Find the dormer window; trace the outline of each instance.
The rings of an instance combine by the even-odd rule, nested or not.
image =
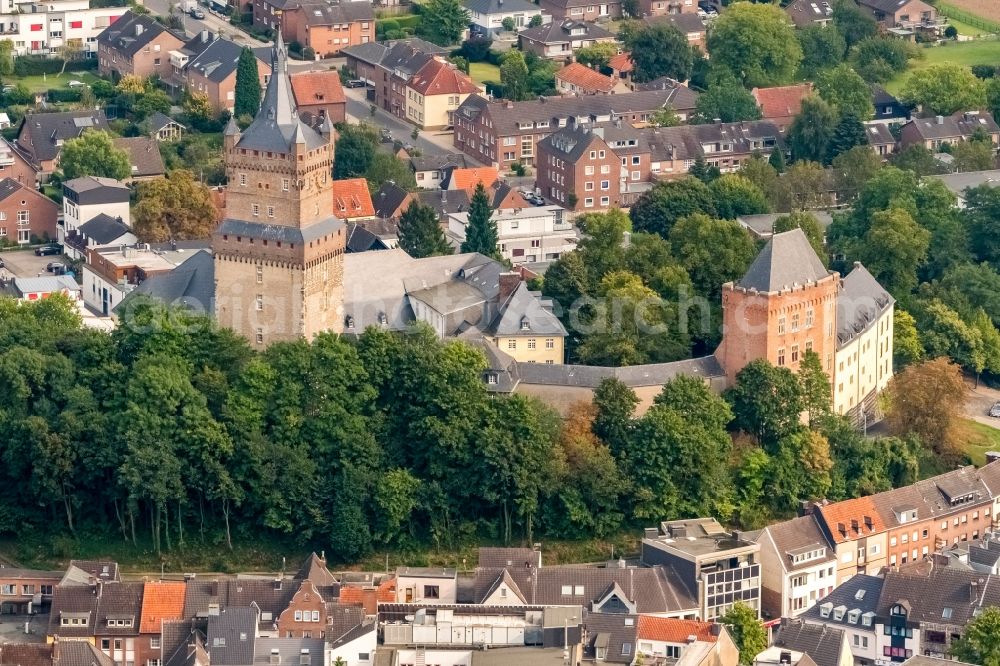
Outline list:
[[[860,611],[856,609],[852,609],[848,614],[848,624],[857,624],[860,617]]]
[[[834,619],[837,621],[842,621],[845,615],[847,610],[845,606],[839,606],[834,609]]]
[[[891,607],[890,614],[898,617],[905,617],[908,615],[907,611],[904,606],[897,604]]]
[[[522,330],[530,330],[530,320],[526,317],[522,317],[520,324],[521,331]]]
[[[862,615],[861,620],[861,624],[866,627],[872,626],[873,619],[874,615],[872,612],[867,612]]]
[[[832,603],[825,603],[820,605],[820,614],[822,618],[829,618],[832,611]]]

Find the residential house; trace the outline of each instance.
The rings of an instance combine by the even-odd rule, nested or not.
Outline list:
[[[18,149],[28,158],[44,180],[57,168],[59,152],[65,140],[78,137],[84,132],[91,129],[105,131],[111,131],[103,110],[86,110],[49,113],[27,113],[23,121],[16,140]]]
[[[934,152],[938,152],[943,144],[952,144],[970,140],[981,135],[988,136],[994,146],[1000,145],[1000,128],[990,113],[975,111],[960,112],[948,116],[937,116],[930,118],[915,118],[903,125],[900,131],[900,143],[903,148],[913,145],[920,145]]]
[[[282,37],[287,41],[296,41],[304,47],[312,48],[318,56],[326,58],[338,56],[344,48],[375,41],[375,15],[373,6],[367,2],[344,0],[340,2],[326,2],[302,1],[295,3],[287,3],[281,14]]]
[[[687,37],[689,45],[706,51],[706,44],[707,28],[703,19],[696,13],[688,11],[678,13],[669,12],[642,17],[643,24],[652,26],[665,24],[674,27]],[[651,5],[664,5],[669,6],[676,3],[665,0],[651,0]],[[682,0],[688,2],[694,0]]]
[[[598,43],[610,43],[615,42],[614,34],[595,24],[577,20],[564,19],[566,20],[549,22],[537,27],[523,29],[518,34],[519,48],[526,53],[533,53],[541,58],[552,59],[571,59],[575,51],[581,48],[586,48]]]
[[[37,179],[37,169],[32,165],[30,157],[22,152],[18,146],[0,136],[0,180],[11,179],[29,186],[35,186]]]
[[[619,181],[620,159],[604,140],[602,131],[588,128],[576,127],[562,129],[541,140],[537,147],[541,162],[536,177],[536,185],[544,194],[572,211],[591,209],[603,209],[622,206]]]
[[[135,663],[147,666],[161,666],[169,655],[165,656],[162,647],[162,638],[164,623],[183,619],[184,600],[186,587],[184,581],[148,581],[143,584],[142,603],[139,624],[139,634],[136,640],[136,650]]]
[[[582,638],[583,650],[583,658],[585,662],[621,664],[631,664],[636,659],[637,641],[637,624],[638,616],[632,614],[586,613],[584,617],[584,630]]]
[[[519,362],[549,364],[560,364],[564,363],[566,330],[553,312],[551,300],[543,299],[540,292],[531,292],[526,283],[516,274],[501,276],[501,310],[487,329],[489,339],[497,349]],[[504,293],[512,281],[516,285],[507,297]]]
[[[0,34],[12,43],[14,57],[27,55],[46,56],[60,53],[64,46],[78,49],[82,57],[92,58],[97,53],[98,47],[97,39],[100,33],[126,13],[127,7],[90,7],[88,0],[60,0],[59,2],[37,3],[20,3],[16,6],[0,11]]]
[[[89,642],[74,640],[61,640],[57,637],[50,643],[29,643],[13,642],[0,645],[0,666],[114,666],[112,661]]]
[[[346,666],[369,666],[373,661],[377,648],[378,639],[376,622],[359,622],[336,638],[326,641],[326,664],[336,664],[338,659]],[[334,631],[329,633],[330,637],[334,635]]]
[[[85,257],[87,253],[87,248],[106,245],[132,245],[138,242],[129,225],[120,217],[112,217],[104,213],[100,213],[86,222],[76,227],[75,233],[64,236],[64,253],[71,258]]]
[[[178,94],[186,91],[205,95],[215,111],[233,110],[235,103],[236,69],[243,46],[232,41],[215,35],[207,30],[203,30],[185,43],[182,49],[171,51],[169,55],[172,71],[169,82]],[[257,68],[262,88],[266,86],[271,70],[270,49],[262,48],[253,51],[257,59]]]
[[[27,569],[12,567],[0,567],[0,612],[9,613],[30,614],[50,605],[54,588],[62,578],[64,572]],[[22,300],[36,300],[44,297],[53,292],[53,286],[32,283],[38,280],[55,278],[16,278],[13,282],[18,292],[17,299]],[[61,281],[55,290],[67,290],[67,281]],[[3,647],[0,647],[0,664],[5,664],[2,653]],[[57,278],[67,276],[53,276]]]
[[[643,16],[660,16],[664,15],[697,14],[698,8],[697,3],[693,0],[640,0],[639,7],[639,13]]]
[[[643,615],[639,615],[637,626],[637,653],[642,654],[645,659],[662,660],[666,663],[675,663],[681,666],[736,666],[739,662],[739,650],[723,624]]]
[[[427,61],[407,82],[405,93],[406,102],[405,115],[408,121],[424,129],[444,129],[452,126],[454,122],[454,114],[459,106],[469,95],[479,92],[479,89],[468,76],[452,64],[441,58],[436,57]]]
[[[949,658],[952,644],[964,633],[965,626],[981,613],[983,608],[1000,605],[1000,582],[991,575],[949,567],[935,566],[932,560],[898,571],[891,569],[884,574],[884,582],[876,611],[875,632],[877,639],[877,657],[881,663],[901,663],[916,655]]]
[[[187,128],[183,125],[172,118],[158,111],[147,119],[147,133],[158,142],[167,142],[181,139]]]
[[[193,252],[203,248],[208,249],[205,241],[185,241],[158,245],[140,244],[133,246],[87,247],[86,262],[82,270],[84,300],[91,308],[105,316],[109,316],[114,308],[137,286],[153,275],[168,273],[187,260]]]
[[[531,20],[536,16],[540,16],[543,23],[551,22],[551,17],[537,5],[527,0],[463,0],[462,4],[469,13],[472,31],[477,34],[489,37],[493,37],[504,31],[503,22],[508,19],[513,23],[514,32],[519,32],[523,29],[528,28]]]
[[[5,178],[0,183],[0,238],[10,244],[24,245],[35,242],[57,239],[57,222],[59,207],[55,202],[42,194],[33,187],[23,184],[11,178]]]
[[[220,609],[208,616],[206,634],[206,647],[210,652],[210,661],[213,666],[237,666],[252,663],[255,655],[256,642],[259,635],[260,610],[255,607],[232,606]]]
[[[805,665],[810,663],[816,666],[853,666],[853,657],[848,642],[846,633],[842,629],[812,624],[783,617],[774,634],[771,647],[754,657],[754,666],[767,666],[785,664]]]
[[[870,123],[887,123],[893,125],[904,123],[909,120],[910,116],[909,108],[901,102],[895,96],[888,92],[881,86],[877,84],[872,84],[872,101],[875,112],[874,116]]]
[[[833,18],[833,9],[829,0],[794,0],[784,8],[790,20],[795,27],[801,29],[816,25],[826,27],[832,24]]]
[[[346,117],[346,100],[340,78],[339,72],[331,70],[303,72],[291,75],[290,80],[297,110],[300,115],[313,127],[319,127],[327,117],[334,124],[344,122]]]
[[[572,95],[617,94],[630,92],[630,89],[626,83],[613,77],[602,74],[596,70],[576,62],[568,64],[555,73],[555,83],[556,89],[561,95]]]
[[[333,208],[333,214],[342,220],[372,219],[375,217],[375,211],[368,188],[367,181],[363,178],[348,179],[334,180],[332,184]]]
[[[802,101],[812,94],[812,82],[794,85],[770,87],[766,88],[753,88],[751,92],[761,111],[761,117],[766,120],[771,120],[783,131],[788,128],[801,109]]]
[[[836,585],[836,565],[834,552],[814,515],[807,515],[771,525],[763,529],[755,540],[761,546],[760,559],[762,570],[762,616],[771,618],[797,617],[833,591]]]
[[[146,663],[137,661],[141,656],[139,636],[139,622],[144,584],[140,582],[118,582],[116,583],[98,583],[96,612],[94,625],[88,634],[94,638],[96,646],[116,663]]]
[[[622,17],[622,6],[620,0],[609,0],[605,2],[590,2],[590,0],[540,0],[539,6],[553,16],[553,21],[561,21],[567,19],[590,22],[600,20],[608,20]]]
[[[314,582],[304,579],[294,594],[287,608],[278,615],[276,623],[279,636],[286,638],[326,638],[327,614],[327,605]]]
[[[502,181],[498,181],[493,188],[490,206],[493,210],[500,211],[506,211],[525,208],[527,200],[524,193],[513,188],[509,183]]]
[[[341,51],[346,60],[345,66],[356,78],[364,80],[369,84],[374,86],[381,77],[380,64],[393,47],[407,46],[412,49],[425,54],[447,56],[451,50],[416,37],[410,37],[404,39],[367,43],[349,47]]]
[[[553,205],[533,207],[522,200],[521,206],[516,208],[500,208],[493,206],[492,220],[497,224],[500,255],[513,265],[554,261],[563,254],[576,248],[578,237],[576,227],[565,217],[563,208]],[[447,233],[453,244],[459,246],[465,241],[469,215],[467,211],[449,213]],[[515,191],[514,196],[521,198]]]
[[[164,176],[166,171],[159,148],[158,142],[153,138],[146,136],[138,137],[114,137],[113,142],[115,147],[125,151],[128,155],[131,168],[131,177],[128,182],[147,180]]]
[[[845,632],[854,660],[854,666],[871,666],[884,659],[877,652],[877,642],[875,617],[883,584],[883,578],[861,574],[853,577],[839,586],[800,616],[803,622],[820,626],[838,628]]]
[[[17,277],[10,279],[0,279],[0,295],[11,297],[20,302],[30,302],[46,298],[53,294],[59,294],[82,306],[81,288],[71,275],[48,275],[40,274],[39,277]],[[0,598],[0,608],[10,612],[23,614],[41,606],[44,600],[35,595],[34,599],[12,599]]]
[[[641,544],[641,562],[648,566],[655,565],[670,566],[683,577],[688,588],[698,590],[698,617],[704,620],[712,620],[723,615],[738,601],[760,613],[761,588],[760,544],[748,541],[737,533],[730,533],[712,517],[686,520],[666,521],[655,527],[646,529]]]
[[[286,6],[291,7],[295,6],[298,0],[253,0],[252,7],[252,15],[253,23],[256,28],[275,32],[281,29],[282,23],[281,19]]]
[[[399,567],[396,571],[396,599],[397,603],[416,604],[455,604],[457,597],[457,573],[455,569],[423,567]]]
[[[890,130],[887,124],[871,122],[865,124],[866,136],[869,145],[876,154],[884,159],[886,159],[896,152],[897,140]]]
[[[607,68],[612,76],[629,82],[634,71],[634,63],[629,52],[622,52],[613,56],[609,59]]]
[[[743,215],[737,216],[736,221],[757,239],[766,241],[774,235],[775,222],[787,213],[765,213],[761,214]],[[825,210],[808,210],[803,212],[811,216],[824,232],[832,223],[833,219],[831,213]]]
[[[108,178],[87,176],[70,180],[63,183],[63,223],[59,229],[59,242],[64,245],[64,252],[71,259],[85,258],[85,249],[90,243],[76,241],[81,225],[103,214],[112,220],[121,219],[125,225],[130,227],[130,190],[123,182]],[[102,230],[101,237],[105,237]]]
[[[394,43],[376,64],[373,83],[374,91],[374,105],[402,119],[407,119],[407,85],[411,79],[425,64],[434,59],[434,55],[423,51],[407,43]]]
[[[938,13],[934,6],[927,3],[922,0],[859,0],[858,4],[862,10],[871,15],[886,30],[900,29],[906,31],[922,29],[936,31],[940,24]]]
[[[144,78],[155,76],[165,79],[171,75],[172,70],[169,53],[180,49],[184,44],[184,36],[176,34],[157,21],[153,14],[137,14],[129,10],[98,35],[98,64],[101,75],[117,78],[132,75]]]
[[[392,241],[394,246],[395,235],[399,230],[395,228],[395,224],[412,201],[434,208],[442,225],[447,224],[448,214],[467,211],[470,204],[471,193],[463,189],[451,191],[445,189],[435,190],[426,190],[410,193],[391,182],[386,182],[373,197],[373,203],[380,229],[376,230],[372,225],[365,223],[366,228],[378,234],[383,240]]]
[[[968,189],[984,186],[992,188],[1000,185],[1000,170],[979,171],[929,176],[942,181],[945,185],[957,198],[957,204],[959,208],[964,208]]]
[[[442,183],[448,179],[451,170],[457,168],[467,168],[466,157],[462,154],[430,154],[411,158],[408,162],[413,173],[418,187],[422,189],[440,189]]]
[[[585,98],[567,97],[545,97],[523,102],[498,101],[492,102],[479,95],[470,95],[456,112],[454,146],[483,164],[493,164],[506,172],[515,162],[525,165],[541,164],[536,158],[536,146],[541,140],[561,128],[585,124],[604,123],[620,120],[625,123],[638,124],[648,123],[651,117],[664,108],[672,108],[683,121],[695,109],[697,94],[682,85],[674,88],[612,95],[598,95]]]
[[[489,191],[499,182],[499,175],[496,169],[491,167],[468,167],[466,168],[457,168],[449,170],[445,179],[442,183],[442,189],[451,191],[456,190],[462,190],[469,193],[470,198],[480,183]]]

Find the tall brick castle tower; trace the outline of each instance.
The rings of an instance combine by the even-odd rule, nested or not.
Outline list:
[[[813,350],[819,355],[824,370],[832,379],[837,346],[838,292],[840,288],[840,275],[826,269],[800,228],[773,235],[741,280],[722,285],[723,339],[715,355],[726,372],[728,384],[732,385],[738,372],[751,361],[762,358],[777,366],[785,366],[796,372],[805,350]]]
[[[328,121],[315,131],[298,117],[289,80],[285,47],[279,34],[274,47],[272,72],[259,112],[251,125],[242,134],[232,119],[225,131],[224,153],[227,175],[226,217],[213,236],[212,243],[215,265],[216,297],[215,312],[218,323],[234,330],[258,346],[303,337],[310,339],[321,331],[342,331],[343,264],[346,241],[345,225],[333,215],[332,170],[334,159],[334,129]]]

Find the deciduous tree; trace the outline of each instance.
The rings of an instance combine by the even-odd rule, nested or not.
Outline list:
[[[986,105],[986,91],[985,84],[971,73],[968,67],[949,63],[938,63],[916,70],[908,78],[900,94],[901,101],[914,106],[918,106],[927,114],[949,115],[957,111],[976,110]]]
[[[423,18],[420,28],[421,32],[432,41],[441,46],[450,46],[458,42],[470,23],[470,15],[468,10],[463,6],[459,0],[431,0],[422,6],[422,14]]]
[[[796,161],[805,160],[824,163],[828,158],[830,145],[836,130],[838,119],[836,110],[819,96],[813,95],[803,100],[800,111],[789,128],[787,139],[793,157]]]
[[[824,70],[842,61],[847,50],[847,45],[843,36],[839,30],[827,30],[825,26],[814,24],[796,31],[796,35],[799,41],[803,54],[800,70],[805,77],[812,78]]]
[[[960,639],[952,644],[951,651],[958,659],[967,663],[977,664],[981,666],[1000,666],[1000,608],[994,607],[988,607],[970,621]]]
[[[800,384],[795,374],[786,367],[777,367],[760,358],[749,363],[737,374],[735,385],[726,392],[725,397],[732,407],[734,416],[733,426],[755,437],[769,452],[774,451],[780,440],[790,435],[800,427],[799,418],[805,407]]]
[[[516,50],[510,50],[504,57],[500,67],[500,76],[504,89],[504,94],[509,100],[520,101],[525,99],[529,96],[528,83],[529,70],[523,54]]]
[[[909,366],[892,378],[889,385],[887,395],[888,404],[887,423],[892,433],[901,436],[914,435],[937,454],[943,456],[954,456],[961,449],[961,423],[967,389],[958,366],[944,357],[931,360]]]
[[[207,239],[215,228],[217,220],[217,211],[208,188],[196,180],[191,172],[184,170],[175,170],[170,173],[168,178],[161,178],[140,183],[138,187],[138,203],[134,208],[133,219],[135,233],[143,242],[159,242],[170,240]]]
[[[816,78],[816,88],[818,95],[838,110],[841,116],[852,115],[863,121],[872,119],[874,112],[870,87],[852,67],[846,64],[841,64],[837,66],[823,70]],[[826,32],[823,28],[819,30]]]
[[[702,182],[694,178],[684,178],[677,180],[658,183],[650,190],[642,195],[630,209],[629,214],[634,230],[657,233],[666,238],[678,219],[696,213],[703,213],[713,217],[716,212],[713,198],[710,189]]]
[[[715,201],[716,213],[720,218],[734,220],[739,216],[766,213],[769,209],[768,203],[763,191],[752,182],[738,174],[725,174],[711,182],[709,186]]]
[[[636,81],[649,81],[665,76],[684,82],[690,77],[693,60],[693,52],[686,36],[676,27],[669,23],[643,24],[639,29],[628,31],[624,45],[629,50],[634,66],[634,75]]]
[[[786,14],[778,6],[769,4],[737,3],[727,9],[718,19],[708,38],[708,50],[713,62],[727,68],[747,87],[774,85],[784,83],[792,79],[802,59],[802,50]]]
[[[128,153],[114,146],[111,136],[104,131],[86,131],[81,136],[65,141],[59,157],[59,165],[65,180],[69,180],[83,176],[96,176],[124,180],[130,177],[132,173]]]
[[[723,71],[713,77],[707,90],[700,95],[696,103],[695,120],[702,123],[711,123],[717,119],[723,122],[737,122],[747,120],[758,120],[761,116],[760,109],[750,91],[746,89],[734,75],[727,71]]]
[[[698,292],[714,300],[719,296],[723,284],[741,277],[755,257],[757,248],[749,233],[735,221],[715,219],[696,213],[683,218],[672,228],[669,238],[674,254],[690,276],[692,282]]]
[[[767,632],[758,618],[756,611],[743,603],[738,602],[718,620],[727,627],[739,652],[741,666],[749,666],[754,663],[755,656],[766,649],[768,643]]]

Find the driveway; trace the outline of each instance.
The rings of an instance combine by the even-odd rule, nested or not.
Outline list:
[[[965,413],[968,418],[991,427],[1000,429],[1000,418],[991,418],[987,414],[991,406],[996,402],[1000,401],[1000,390],[994,389],[982,384],[976,389],[974,378],[967,378],[966,381],[969,388],[969,393],[965,403]]]
[[[5,263],[5,268],[0,270],[0,275],[7,277],[33,277],[51,275],[46,270],[46,264],[56,261],[63,262],[65,258],[61,255],[54,255],[38,257],[31,251],[0,252],[0,258]]]

